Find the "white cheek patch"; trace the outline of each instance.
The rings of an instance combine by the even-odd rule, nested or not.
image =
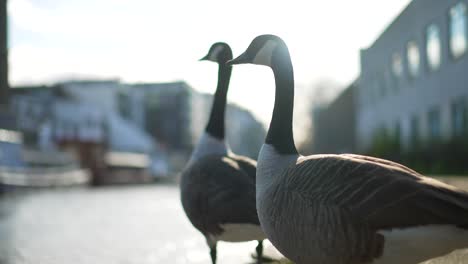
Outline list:
[[[218,61],[218,57],[223,48],[222,46],[217,46],[215,47],[214,47],[213,51],[209,54],[208,59],[209,60],[216,62]]]
[[[253,61],[254,64],[264,65],[267,66],[271,66],[271,60],[273,53],[273,52],[277,45],[277,43],[271,40],[268,40],[261,48],[257,53]]]

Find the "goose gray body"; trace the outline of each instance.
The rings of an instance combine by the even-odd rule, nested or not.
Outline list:
[[[192,224],[209,239],[235,242],[264,239],[264,235],[259,226],[259,222],[255,205],[255,168],[256,162],[250,159],[233,155],[215,155],[206,156],[197,160],[183,172],[181,180],[181,198],[184,209]],[[238,226],[240,229],[243,224],[249,230],[257,229],[255,233],[250,233],[225,234],[228,228]],[[235,232],[241,232],[241,230],[233,230]]]
[[[255,240],[259,241],[257,248],[257,259],[259,264],[268,259],[262,257],[263,247],[262,241],[265,237],[260,225],[256,209],[255,191],[256,173],[256,162],[249,158],[233,154],[229,149],[224,138],[224,114],[231,67],[225,65],[225,61],[232,58],[231,49],[224,43],[214,43],[205,59],[219,63],[219,71],[218,86],[214,96],[212,108],[206,129],[195,148],[187,165],[182,173],[180,186],[181,194],[181,201],[185,212],[190,221],[205,237],[210,249],[212,264],[216,263],[217,253],[217,241],[239,242]]]
[[[423,176],[406,167],[388,161],[357,155],[315,155],[306,157],[298,156],[286,166],[274,170],[266,169],[262,166],[276,164],[285,159],[280,155],[270,154],[274,151],[271,146],[265,145],[260,156],[258,172],[259,183],[257,202],[259,215],[263,228],[271,242],[282,252],[288,252],[287,256],[298,263],[322,263],[326,264],[371,263],[417,263],[449,253],[455,249],[468,247],[468,233],[465,228],[468,227],[468,194],[453,187]]]
[[[400,164],[378,158],[349,154],[300,156],[295,148],[292,132],[292,117],[294,84],[289,53],[285,44],[280,38],[270,35],[263,35],[256,38],[245,52],[229,63],[234,64],[251,63],[269,66],[274,70],[276,88],[275,104],[268,134],[258,158],[256,193],[257,210],[262,228],[271,242],[286,256],[298,264],[413,264],[444,255],[454,250],[468,247],[468,194],[456,188],[426,177]]]

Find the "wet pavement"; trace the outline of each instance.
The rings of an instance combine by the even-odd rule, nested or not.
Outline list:
[[[179,200],[179,193],[177,187],[172,185],[148,185],[144,186],[89,188],[59,189],[30,192],[24,194],[0,198],[0,264],[32,263],[36,264],[62,264],[67,263],[99,264],[194,263],[210,263],[208,249],[201,234],[193,228],[183,213]],[[254,251],[257,242],[219,244],[218,251],[218,264],[235,264],[252,262],[250,256]],[[454,254],[440,261],[431,261],[430,264],[468,264],[468,249]],[[269,251],[274,252],[270,246]]]
[[[208,248],[201,234],[193,228],[185,216],[180,205],[178,188],[174,186],[152,186],[113,187],[82,189],[63,189],[35,192],[1,200],[0,211],[0,264],[31,263],[61,264],[68,263],[116,263],[120,264],[141,263],[210,263]],[[220,243],[218,250],[219,264],[247,263],[251,261],[250,255],[255,251],[256,241],[245,243]]]

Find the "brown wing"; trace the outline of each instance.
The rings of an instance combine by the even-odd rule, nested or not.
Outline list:
[[[392,161],[374,157],[361,155],[355,154],[341,154],[340,156],[348,157],[356,159],[368,161],[384,165],[386,165],[398,168],[403,170],[410,174],[415,175],[422,176],[419,173],[401,164]]]
[[[348,210],[359,219],[365,222],[375,229],[388,229],[431,224],[450,224],[464,227],[468,226],[468,194],[453,187],[429,178],[421,176],[415,172],[401,165],[388,161],[363,156],[341,155],[321,155],[304,158],[295,166],[288,169],[286,173],[294,177],[288,177],[287,184],[289,188],[293,188],[312,203],[328,202]]]
[[[229,157],[237,162],[237,163],[241,168],[242,170],[246,172],[246,173],[253,181],[255,184],[256,174],[256,170],[257,162],[254,160],[245,156],[237,155],[230,155]]]
[[[220,225],[226,223],[244,223],[259,224],[255,203],[255,186],[248,175],[239,165],[235,160],[225,156],[209,156],[198,161],[189,168],[185,170],[182,176],[181,187],[181,198],[184,209],[188,217],[194,226],[204,233],[211,233],[216,234],[222,231]]]

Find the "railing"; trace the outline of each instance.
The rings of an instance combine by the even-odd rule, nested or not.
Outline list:
[[[89,170],[85,169],[82,169],[70,166],[65,167],[43,168],[22,168],[0,167],[0,184],[13,186],[36,187],[50,187],[67,186],[87,184],[91,178]]]

